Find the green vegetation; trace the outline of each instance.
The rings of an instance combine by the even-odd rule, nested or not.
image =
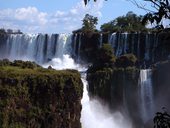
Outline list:
[[[137,62],[137,59],[135,55],[133,54],[125,54],[121,56],[116,58],[116,57],[113,53],[113,49],[111,45],[109,44],[102,44],[104,45],[100,48],[99,49],[96,53],[95,59],[94,60],[92,64],[89,68],[88,71],[91,72],[99,70],[106,68],[120,68],[135,67]]]
[[[74,33],[77,32],[75,33],[79,32],[87,33],[91,32],[89,33],[97,31],[96,28],[97,23],[98,25],[98,18],[93,16],[89,14],[86,14],[83,20],[81,21],[83,21],[82,26],[83,27],[77,30],[72,32]]]
[[[3,34],[21,34],[23,33],[19,30],[15,30],[15,31],[11,29],[7,29],[7,30],[3,28],[0,28],[0,35]]]
[[[67,127],[74,128],[81,128],[80,121],[80,117],[81,105],[80,100],[82,96],[83,91],[83,87],[80,75],[78,71],[72,70],[67,70],[57,71],[53,69],[45,69],[34,63],[18,61],[10,62],[7,60],[3,60],[5,61],[0,61],[0,99],[1,100],[0,105],[0,128],[25,128],[29,127],[30,128],[34,127],[35,128],[45,128],[58,127],[69,128]]]
[[[103,46],[96,51],[95,59],[94,59],[93,63],[89,68],[88,70],[90,71],[97,70],[105,68],[110,68],[114,67],[114,63],[116,59],[116,58],[113,53],[113,49],[110,44],[103,44]]]
[[[147,10],[147,14],[144,16],[143,23],[145,23],[149,21],[152,25],[152,23],[156,23],[157,24],[156,28],[161,29],[165,28],[164,27],[162,23],[162,21],[166,19],[166,20],[170,21],[170,1],[168,0],[145,0],[143,1],[147,1],[149,4],[150,2],[151,8],[147,8],[146,6],[140,3],[135,0],[131,0],[131,2],[135,4],[138,7],[145,10],[146,12]]]
[[[167,19],[169,22],[170,18],[170,1],[168,0],[144,0],[142,1],[147,1],[149,4],[150,2],[151,8],[146,8],[145,4],[141,4],[139,1],[133,0],[128,0],[130,1],[134,4],[141,9],[144,9],[147,13],[144,17],[142,21],[144,25],[145,24],[149,22],[148,21],[151,23],[155,23],[157,24],[156,28],[161,29],[165,28],[164,27],[162,24],[162,20]],[[91,0],[84,0],[85,5]],[[98,0],[92,0],[96,2]]]
[[[117,67],[125,67],[123,68],[128,67],[130,66],[131,67],[136,65],[137,59],[135,55],[133,54],[125,54],[116,59],[116,63],[115,63]]]
[[[157,112],[155,117],[154,118],[154,128],[170,128],[170,116],[165,110],[162,112]]]
[[[93,31],[97,28],[96,27],[98,21],[97,17],[93,17],[92,15],[86,14],[83,20],[83,25],[82,30],[86,32],[87,31]]]
[[[128,12],[125,16],[122,16],[118,17],[115,19],[109,22],[102,25],[101,26],[101,31],[104,32],[123,32],[127,31],[125,32],[138,31],[143,31],[148,29],[145,26],[146,24],[143,25],[142,22],[143,17],[142,16],[138,16],[132,12]]]
[[[6,34],[5,29],[1,28],[0,30],[0,34]]]
[[[115,62],[115,58],[116,58],[113,54],[113,49],[111,45],[109,44],[103,44],[103,45],[99,50],[97,54],[96,60],[97,58],[97,64],[98,62],[103,63],[114,63]]]

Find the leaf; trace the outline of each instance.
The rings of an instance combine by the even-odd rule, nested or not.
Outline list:
[[[169,5],[169,1],[167,0],[166,1],[166,5]]]
[[[85,5],[87,5],[87,0],[84,0]]]

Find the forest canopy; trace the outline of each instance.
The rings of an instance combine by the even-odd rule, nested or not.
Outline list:
[[[129,12],[124,16],[120,16],[113,20],[109,22],[102,25],[101,24],[101,28],[100,28],[102,32],[110,32],[125,31],[129,32],[130,31],[142,31],[147,30],[146,26],[145,28],[146,24],[142,24],[143,15],[142,17],[141,15],[139,16],[137,15],[131,11]]]

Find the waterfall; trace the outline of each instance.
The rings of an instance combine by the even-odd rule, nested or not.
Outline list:
[[[120,56],[120,55],[128,53],[129,48],[128,39],[128,33],[122,33],[116,34],[118,33],[112,33],[109,39],[109,43],[111,44],[114,49],[114,52],[116,56]]]
[[[80,61],[80,52],[81,44],[82,34],[80,32],[79,36],[79,40],[78,49],[78,54],[77,57],[78,55],[77,60],[78,64]]]
[[[114,52],[115,52],[116,44],[116,36],[117,38],[116,33],[112,33],[112,34],[109,39],[109,43],[111,44],[112,48],[114,48]]]
[[[137,43],[137,57],[140,58],[140,51],[141,53],[140,48],[140,43],[141,45],[140,40],[140,34],[138,34]]]
[[[103,35],[104,34],[100,33],[99,44],[100,49],[102,47],[103,39]]]
[[[114,53],[116,56],[120,56],[124,54],[132,53],[138,57],[141,61],[145,60],[146,61],[154,62],[155,56],[155,51],[158,46],[158,35],[154,33],[112,33],[109,37],[108,43],[109,42],[111,44],[114,49]]]
[[[54,58],[62,58],[64,54],[68,54],[67,53],[71,54],[70,46],[71,44],[72,35],[61,34],[59,35],[55,34],[49,35],[45,34],[10,34],[5,44],[5,49],[2,50],[0,47],[0,54],[4,56],[1,58],[7,58],[11,60],[19,59],[26,60],[34,61],[40,64],[41,64],[45,63]],[[2,51],[6,51],[5,53]]]
[[[73,69],[84,70],[85,67],[81,67],[80,65],[75,63],[71,56],[72,52],[78,55],[78,63],[80,60],[80,48],[83,42],[81,40],[84,35],[79,35],[75,34],[75,36],[73,40],[74,44],[73,43],[74,52],[71,48],[72,39],[72,35],[60,34],[54,34],[50,35],[46,34],[12,34],[8,36],[8,38],[5,44],[4,51],[0,46],[0,53],[4,58],[8,58],[11,60],[17,59],[34,61],[46,67],[51,66],[56,69]],[[97,99],[90,100],[88,95],[87,88],[87,81],[85,80],[85,76],[82,76],[82,80],[84,84],[84,89],[82,102],[82,106],[81,121],[83,128],[95,128],[93,127],[102,128],[131,128],[131,126],[120,112],[111,113],[107,107],[102,105]],[[116,56],[119,56],[125,53],[128,53],[131,48],[133,52],[137,51],[136,55],[141,56],[140,54],[144,54],[144,59],[150,59],[150,35],[145,36],[145,52],[147,53],[142,53],[141,48],[141,43],[142,43],[140,34],[131,34],[125,33],[113,33],[109,39],[109,43],[111,44],[115,51],[114,51]],[[151,118],[153,113],[153,96],[152,83],[151,79],[152,73],[150,69],[145,70],[140,70],[140,76],[139,81],[140,89],[141,113],[143,121],[145,122]],[[102,39],[104,35],[100,35],[100,46],[102,43]],[[154,46],[156,47],[158,42]]]
[[[76,50],[77,38],[77,34],[74,35],[73,44],[73,51],[75,57],[76,55]]]
[[[153,97],[152,81],[151,77],[152,75],[152,71],[149,69],[142,69],[144,70],[140,70],[140,76],[139,80],[140,90],[141,103],[140,101],[141,107],[141,113],[143,121],[145,122],[151,119],[152,119],[153,115],[154,108]]]
[[[148,34],[146,35],[145,44],[145,58],[144,56],[145,60],[149,60],[150,58],[150,43],[151,45],[150,38],[150,34]]]
[[[132,128],[131,124],[128,122],[120,112],[111,113],[108,108],[108,107],[102,104],[96,99],[91,99],[89,98],[87,88],[88,84],[85,78],[87,77],[84,75],[82,75],[82,79],[84,87],[83,97],[81,103],[82,103],[82,107],[81,118],[82,128],[116,128]]]

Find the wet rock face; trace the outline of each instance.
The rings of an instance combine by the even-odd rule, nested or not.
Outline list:
[[[170,62],[169,60],[167,61],[163,61],[158,63],[154,65],[153,70],[154,68],[153,73],[153,83],[154,91],[156,99],[155,104],[156,104],[155,109],[159,111],[163,107],[167,108],[168,112],[169,111],[170,105],[170,95],[169,97],[170,91]]]
[[[138,83],[139,75],[140,74],[139,70],[134,67],[130,67],[126,68],[104,68],[93,72],[93,71],[87,73],[87,78],[89,86],[89,93],[91,98],[97,97],[102,101],[107,104],[109,104],[111,110],[114,111],[119,111],[126,115],[126,117],[131,120],[135,128],[137,127],[140,128],[144,125],[143,124],[141,116],[140,107],[141,107],[139,95],[139,87]]]
[[[107,68],[93,72],[88,72],[87,74],[87,78],[89,85],[89,93],[91,97],[97,96],[108,103],[112,106],[113,110],[119,110],[123,109],[125,97],[127,101],[133,100],[133,102],[137,102],[133,96],[136,95],[137,91],[138,80],[139,74],[139,70],[130,67],[125,69],[123,68],[116,68],[110,69],[112,68]],[[132,103],[132,102],[128,102],[129,105],[134,103]]]
[[[24,66],[25,62],[19,64],[9,63],[5,63],[1,64],[0,69],[0,127],[5,128],[13,127],[18,128],[16,127],[25,128],[25,127],[36,128],[81,128],[80,119],[81,107],[81,103],[80,101],[82,97],[83,89],[82,81],[78,72],[73,70],[68,70],[58,71],[51,69],[44,69],[38,66],[33,67],[29,68],[28,66]]]
[[[3,52],[4,53],[8,52],[6,50],[5,52],[6,46],[6,44],[8,36],[6,33],[0,33],[0,43],[1,53]],[[0,58],[2,58],[3,54],[1,54],[0,53]]]
[[[94,58],[96,54],[97,49],[98,51],[99,44],[99,40],[100,34],[98,33],[80,33],[73,36],[73,41],[72,46],[74,53],[76,57],[75,56],[76,61],[80,56],[81,60],[82,60],[86,62],[93,61]]]

